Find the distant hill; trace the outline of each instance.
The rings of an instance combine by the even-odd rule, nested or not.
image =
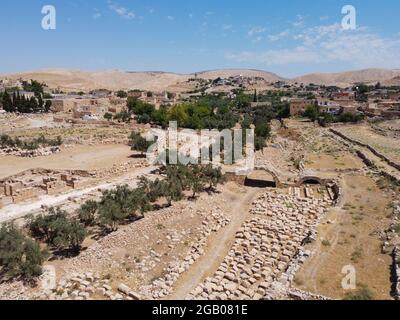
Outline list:
[[[180,75],[171,73],[153,72],[125,72],[116,70],[98,71],[93,72],[76,70],[54,69],[49,70],[37,71],[0,76],[0,78],[4,78],[17,79],[21,78],[26,80],[33,79],[41,82],[45,82],[50,88],[59,88],[64,90],[71,91],[102,89],[116,90],[121,89],[127,90],[134,89],[161,91],[165,90],[171,85],[185,81],[190,77],[187,75]]]
[[[44,82],[52,88],[59,88],[66,91],[74,91],[100,89],[118,90],[119,89],[128,90],[135,89],[157,91],[157,92],[168,90],[175,92],[185,90],[186,86],[181,84],[186,82],[189,78],[193,78],[195,74],[179,74],[163,72],[128,72],[115,70],[95,71],[87,71],[59,69],[44,70],[20,73],[8,75],[0,75],[0,79],[22,79],[27,80],[34,79],[41,82]],[[285,79],[276,74],[265,71],[246,69],[223,69],[198,72],[197,77],[205,79],[226,78],[234,76],[260,77],[271,83],[279,81],[297,82],[307,84],[312,83],[316,84],[333,85],[344,87],[360,82],[372,83],[381,82],[382,84],[399,83],[400,70],[370,69],[337,73],[318,73],[306,75],[292,79]]]
[[[392,79],[383,81],[382,84],[382,85],[389,86],[400,86],[400,76],[397,76],[393,78]]]
[[[310,74],[299,77],[292,80],[299,83],[310,84],[310,83],[326,85],[336,85],[342,87],[350,86],[355,83],[363,82],[366,83],[372,83],[383,82],[394,78],[400,75],[400,70],[374,69],[367,69],[363,70],[351,71],[346,72],[336,73],[320,73]]]

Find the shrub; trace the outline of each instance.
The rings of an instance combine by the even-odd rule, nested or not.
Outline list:
[[[47,256],[47,252],[41,249],[38,243],[37,243],[23,235],[21,231],[12,224],[4,224],[0,230],[0,275],[6,276],[12,278],[20,277],[25,281],[32,282],[34,279],[42,274],[42,265]]]
[[[344,300],[359,300],[357,301],[366,300],[373,300],[373,295],[370,289],[366,286],[362,286],[362,288],[355,290],[357,291],[347,293],[345,296]]]
[[[44,216],[42,215],[29,219],[28,226],[31,233],[35,238],[43,240],[50,245],[58,249],[71,249],[74,251],[78,251],[87,234],[85,227],[75,219],[69,219],[67,216],[67,212],[59,209],[50,208],[48,214]]]
[[[98,204],[97,202],[92,200],[88,200],[80,207],[79,212],[79,220],[87,226],[92,225],[95,221],[95,216],[98,210]]]
[[[18,148],[26,150],[35,150],[40,147],[59,146],[63,143],[62,139],[59,135],[56,139],[47,139],[44,135],[40,135],[37,139],[22,141],[21,139],[17,138],[14,139],[6,134],[2,134],[0,137],[0,144],[2,148],[10,147],[14,148]]]
[[[132,132],[129,138],[129,146],[131,146],[131,149],[135,151],[138,151],[142,153],[142,155],[146,152],[153,143],[153,142],[148,141],[144,138],[138,133],[134,132]]]

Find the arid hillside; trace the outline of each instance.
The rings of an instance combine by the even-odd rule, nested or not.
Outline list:
[[[71,70],[63,69],[51,69],[47,70],[35,71],[21,73],[0,75],[0,79],[22,79],[27,80],[34,79],[38,81],[44,82],[51,88],[58,88],[67,91],[74,91],[100,89],[118,90],[120,89],[129,90],[138,89],[143,90],[162,91],[166,90],[174,92],[185,91],[186,87],[185,84],[189,78],[193,78],[196,74],[181,74],[161,72],[128,72],[116,70],[92,71]],[[236,76],[264,78],[267,82],[287,81],[307,84],[309,83],[329,85],[334,85],[346,87],[358,82],[390,84],[399,82],[400,70],[370,69],[337,73],[320,73],[305,75],[289,80],[267,71],[247,69],[223,69],[219,70],[214,70],[198,72],[197,77],[205,79],[227,78]]]
[[[295,78],[293,80],[299,83],[304,83],[308,84],[311,83],[318,84],[344,86],[348,86],[352,84],[362,82],[369,83],[384,82],[392,79],[395,77],[400,75],[400,70],[373,69],[364,69],[366,70],[353,71],[337,73],[319,73],[311,74]]]
[[[59,88],[65,90],[82,90],[105,89],[113,90],[126,89],[124,90],[134,89],[160,91],[166,90],[170,86],[185,81],[190,77],[187,75],[180,75],[171,73],[153,72],[127,72],[115,70],[97,71],[92,72],[76,70],[56,69],[37,71],[0,76],[0,78],[17,79],[21,78],[26,80],[33,79],[44,82],[51,88]]]

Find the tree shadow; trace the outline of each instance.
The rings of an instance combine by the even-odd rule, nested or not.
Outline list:
[[[52,257],[47,261],[51,261],[62,260],[72,258],[79,256],[82,252],[85,252],[88,248],[84,247],[86,248],[80,248],[79,250],[71,248],[64,248],[56,249],[52,250]]]
[[[154,204],[153,206],[153,210],[150,211],[157,211],[168,208],[171,206],[167,203],[163,203],[165,204]]]
[[[209,196],[217,194],[222,194],[222,192],[221,191],[216,189],[217,188],[211,187],[213,188],[207,188],[205,191]]]

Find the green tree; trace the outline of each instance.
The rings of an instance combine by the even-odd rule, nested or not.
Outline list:
[[[45,108],[43,99],[41,93],[38,97],[38,112],[45,112]]]
[[[44,108],[44,110],[46,113],[50,112],[52,104],[51,100],[46,100]]]
[[[120,90],[116,92],[116,96],[120,98],[126,98],[128,95],[126,91]]]
[[[256,135],[254,139],[255,149],[258,150],[256,151],[261,150],[266,147],[266,139],[263,137],[257,136]]]
[[[69,219],[67,216],[67,212],[60,209],[50,208],[48,214],[44,216],[40,215],[36,217],[31,217],[28,223],[28,227],[32,235],[36,238],[45,240],[50,245],[57,249],[71,249],[79,252],[80,246],[87,234],[84,226],[75,219]]]
[[[141,152],[142,155],[146,152],[153,143],[153,142],[148,141],[139,134],[141,133],[132,132],[129,138],[129,146],[130,146],[132,150]]]
[[[95,221],[95,217],[99,206],[97,202],[92,200],[88,200],[80,207],[79,212],[79,220],[87,226],[93,225]]]
[[[21,277],[24,281],[33,282],[35,278],[42,274],[42,265],[47,256],[46,250],[41,250],[39,244],[24,236],[21,231],[12,224],[4,224],[0,229],[0,276],[14,278]]]
[[[78,220],[74,219],[72,219],[69,224],[67,232],[67,241],[64,243],[67,245],[75,252],[79,252],[81,250],[81,246],[87,235],[87,232],[85,228]]]
[[[17,110],[14,108],[13,101],[11,99],[11,98],[7,91],[5,91],[2,97],[2,101],[3,109],[7,112],[14,112]]]
[[[189,186],[192,192],[192,198],[195,198],[197,193],[202,192],[205,188],[206,181],[202,167],[197,165],[198,166],[192,166],[188,171],[187,179],[188,183]]]
[[[131,113],[125,110],[124,110],[119,113],[117,113],[114,117],[114,119],[120,122],[130,123],[132,118]]]
[[[109,198],[105,200],[104,200],[101,205],[99,211],[99,215],[100,221],[103,225],[107,226],[112,230],[110,231],[114,231],[118,230],[118,225],[127,218],[127,215],[123,212],[121,210],[119,206],[116,202],[116,201],[110,198]]]
[[[303,115],[303,116],[308,118],[312,121],[316,121],[317,120],[319,116],[319,112],[317,107],[313,105],[311,105],[307,107]]]
[[[47,250],[42,250],[38,243],[28,238],[25,238],[24,251],[24,255],[20,266],[20,270],[21,276],[29,282],[32,282],[34,279],[42,274],[42,265],[48,256]]]
[[[112,120],[113,116],[111,113],[108,112],[104,114],[104,118],[109,121]]]
[[[179,201],[183,199],[183,190],[182,186],[178,181],[170,180],[164,182],[161,188],[163,194],[167,200],[169,206],[171,206],[173,201]]]
[[[255,135],[261,137],[265,138],[266,140],[269,136],[270,138],[271,129],[270,125],[268,123],[264,122],[264,123],[257,124],[255,130]]]
[[[373,300],[373,294],[370,289],[366,286],[362,286],[362,287],[354,291],[350,292],[346,294],[344,300],[354,300],[358,301],[369,300]]]
[[[209,190],[211,190],[221,184],[225,182],[225,178],[222,172],[221,168],[215,168],[211,165],[213,164],[207,164],[203,169],[203,173],[205,177],[205,180],[208,182],[209,186]]]
[[[176,121],[179,127],[184,127],[187,122],[189,117],[186,111],[186,106],[184,105],[175,105],[169,110],[168,115],[168,120],[171,121]]]

